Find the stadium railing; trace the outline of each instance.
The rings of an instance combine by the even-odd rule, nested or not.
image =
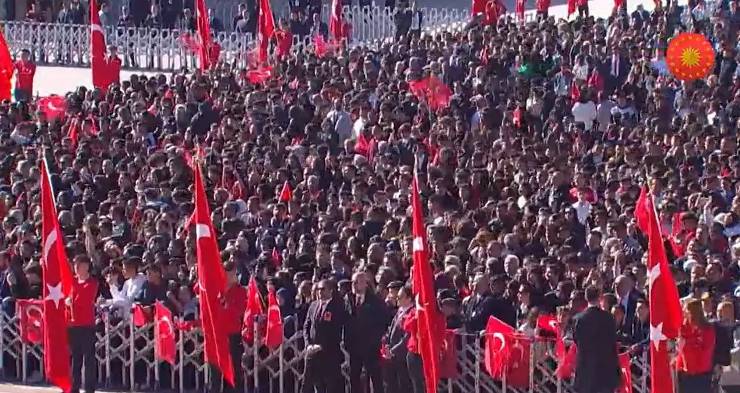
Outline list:
[[[155,356],[155,324],[151,322],[139,327],[134,326],[133,320],[112,319],[104,312],[98,322],[96,350],[98,363],[98,381],[101,388],[125,389],[129,390],[172,389],[182,392],[194,389],[199,390],[208,384],[210,369],[203,363],[203,337],[197,325],[174,322],[177,353],[174,366],[164,362]],[[517,389],[502,381],[494,381],[485,369],[484,340],[480,335],[455,333],[457,377],[441,380],[439,392],[493,393],[510,392],[551,393],[573,393],[572,381],[559,379],[555,372],[557,365],[553,341],[533,341],[528,359],[520,359],[529,365],[529,388]],[[298,393],[303,379],[306,347],[302,329],[288,318],[285,328],[292,331],[280,347],[271,351],[260,345],[246,346],[243,359],[245,390],[267,393]],[[43,345],[23,342],[19,328],[19,316],[9,316],[3,313],[0,318],[0,368],[5,379],[22,383],[39,382],[43,373]],[[645,350],[631,358],[631,373],[634,393],[649,393],[649,367]],[[349,380],[349,365],[346,356],[341,370],[348,386]],[[25,312],[42,312],[30,305]]]

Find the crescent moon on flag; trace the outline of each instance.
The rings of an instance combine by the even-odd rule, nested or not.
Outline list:
[[[499,349],[498,350],[498,351],[502,351],[506,346],[506,341],[505,336],[501,333],[495,333],[491,336],[495,339],[496,339],[500,340],[501,344]]]
[[[47,237],[44,243],[43,252],[43,261],[41,262],[45,264],[48,259],[49,254],[53,246],[57,239],[57,234],[55,230],[52,230]]]
[[[171,336],[174,332],[174,328],[172,323],[169,318],[165,316],[161,318],[160,322],[158,327],[160,335],[167,337]],[[163,334],[163,330],[161,326],[163,324],[167,326],[166,333],[167,334]]]

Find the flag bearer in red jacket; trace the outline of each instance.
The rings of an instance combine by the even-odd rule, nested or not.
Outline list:
[[[70,296],[67,300],[68,308],[68,334],[72,364],[72,386],[71,393],[80,393],[82,370],[84,360],[85,382],[84,389],[86,393],[94,393],[97,385],[97,364],[95,352],[96,335],[95,330],[95,305],[98,294],[98,282],[90,276],[90,258],[85,255],[78,255],[74,259],[75,280],[73,284]]]
[[[701,301],[696,298],[687,302],[684,308],[684,322],[679,331],[678,352],[676,363],[678,378],[678,393],[711,392],[712,378],[714,365],[715,335],[715,328],[705,318]]]
[[[16,78],[14,95],[15,101],[29,101],[33,96],[33,81],[36,70],[36,65],[31,59],[30,51],[26,49],[21,49],[20,60],[15,62],[14,67],[16,71]]]

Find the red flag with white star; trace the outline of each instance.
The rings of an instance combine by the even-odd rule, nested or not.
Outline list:
[[[677,287],[668,266],[668,262],[660,229],[659,221],[655,210],[652,194],[636,206],[635,217],[647,217],[648,255],[647,265],[648,273],[650,324],[651,384],[651,393],[672,393],[673,389],[667,340],[676,338],[682,322],[682,312]]]
[[[234,372],[229,348],[228,337],[224,330],[223,316],[221,312],[220,297],[225,293],[226,285],[226,274],[221,262],[221,258],[211,217],[202,177],[200,166],[196,164],[194,169],[195,209],[193,216],[193,222],[195,226],[199,293],[199,301],[204,339],[204,347],[205,361],[219,368],[224,378],[230,385],[234,387]]]
[[[43,317],[44,367],[46,378],[65,392],[69,392],[71,388],[70,363],[70,356],[67,332],[67,319],[65,303],[65,298],[69,297],[73,282],[72,274],[64,246],[64,239],[57,218],[57,214],[47,166],[45,160],[41,162],[41,188],[42,238],[42,261],[44,310]]]
[[[96,0],[91,0],[89,4],[90,12],[90,48],[92,79],[94,87],[104,91],[108,88],[111,78],[105,59],[105,32],[102,27],[98,13],[98,8]]]
[[[427,393],[436,393],[438,381],[440,377],[441,359],[445,334],[445,324],[436,302],[436,294],[434,286],[432,267],[428,260],[426,234],[417,178],[415,175],[412,181],[412,213],[413,255],[412,286],[413,292],[416,296],[417,326],[417,341],[423,364],[423,371]]]

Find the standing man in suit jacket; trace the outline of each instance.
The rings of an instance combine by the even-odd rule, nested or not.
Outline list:
[[[407,333],[403,330],[403,324],[409,314],[413,311],[414,301],[410,286],[406,285],[399,290],[397,297],[397,301],[399,307],[394,317],[388,330],[386,341],[388,348],[388,355],[389,359],[385,366],[385,374],[388,393],[407,393],[412,391],[412,387],[406,360],[408,351],[407,347],[408,337]]]
[[[631,327],[635,321],[637,304],[638,300],[642,298],[641,294],[634,289],[634,283],[633,279],[625,275],[620,275],[615,279],[614,286],[614,290],[617,297],[618,304],[624,307],[625,310],[624,325]]]
[[[347,320],[347,314],[341,298],[335,296],[335,283],[329,280],[323,279],[317,285],[319,299],[312,302],[309,307],[304,325],[304,336],[306,340],[306,362],[303,393],[344,393],[341,365],[344,358],[341,349],[341,342]]]
[[[464,317],[466,330],[472,333],[482,331],[485,327],[489,317],[495,314],[497,306],[496,300],[492,294],[490,288],[490,276],[485,273],[479,273],[474,277],[473,284],[473,293],[466,299],[465,306],[465,313]]]
[[[574,340],[578,348],[576,364],[575,386],[578,393],[613,393],[620,384],[621,376],[617,353],[617,337],[615,320],[610,313],[599,308],[600,292],[597,287],[591,286],[586,289],[585,294],[589,306],[574,318]]]
[[[607,91],[612,92],[625,82],[631,69],[631,64],[628,58],[622,54],[619,48],[615,45],[612,49],[612,53],[608,58],[606,64],[607,71],[606,73]]]
[[[363,393],[365,390],[361,380],[362,370],[366,370],[372,384],[374,393],[383,393],[384,389],[380,359],[381,342],[389,321],[389,316],[385,305],[368,287],[368,277],[363,271],[353,274],[352,281],[352,292],[346,295],[346,306],[349,316],[345,338],[345,346],[349,353],[350,359],[350,383],[351,393]]]

